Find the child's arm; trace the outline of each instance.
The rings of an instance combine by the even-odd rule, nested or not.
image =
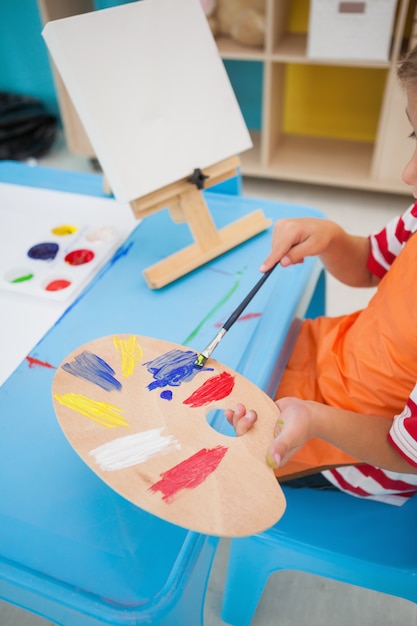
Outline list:
[[[417,474],[417,466],[408,463],[389,441],[389,433],[392,426],[392,420],[376,416],[365,415],[334,408],[312,401],[306,401],[291,397],[278,400],[277,405],[281,413],[275,432],[276,436],[269,448],[267,455],[273,467],[282,467],[310,438],[318,437],[366,463],[388,470],[396,472]],[[246,411],[244,405],[238,404],[235,409],[224,411],[228,421],[234,426],[237,435],[242,435],[253,426],[257,418],[255,411]]]
[[[388,437],[392,424],[392,420],[378,416],[360,414],[327,406],[316,402],[304,401],[294,398],[284,398],[276,402],[281,412],[280,419],[283,423],[269,450],[269,454],[277,466],[285,464],[299,449],[307,440],[313,437],[317,437],[334,445],[340,449],[368,464],[390,471],[417,474],[417,468],[406,461],[391,444]]]
[[[280,220],[275,223],[272,239],[272,251],[261,267],[261,271],[266,271],[279,261],[284,266],[302,262],[305,257],[319,255],[326,269],[339,280],[347,285],[367,287],[376,285],[380,280],[368,270],[367,265],[370,249],[370,243],[368,237],[350,235],[333,221],[316,218],[289,218]]]

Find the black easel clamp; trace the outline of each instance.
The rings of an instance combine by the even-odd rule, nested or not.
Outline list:
[[[205,175],[201,170],[200,168],[196,168],[193,173],[191,177],[188,179],[188,183],[189,182],[196,185],[197,189],[201,190],[202,189],[204,188],[205,184],[205,180],[209,178],[209,176]]]

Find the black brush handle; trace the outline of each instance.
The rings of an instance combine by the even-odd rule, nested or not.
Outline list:
[[[244,310],[255,295],[256,294],[275,268],[276,266],[275,264],[273,267],[263,274],[263,275],[242,302],[231,315],[227,320],[223,326],[224,331],[228,331]]]

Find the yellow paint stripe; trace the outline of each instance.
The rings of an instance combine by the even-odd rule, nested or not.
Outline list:
[[[129,426],[128,422],[119,414],[124,411],[120,407],[103,402],[94,400],[81,394],[73,393],[69,393],[62,395],[55,394],[54,398],[61,404],[72,410],[76,411],[82,415],[108,428],[123,426]]]
[[[132,375],[135,367],[143,358],[143,351],[141,347],[138,343],[135,335],[131,335],[127,341],[116,336],[113,337],[113,341],[116,348],[121,353],[122,363],[122,374],[125,378]]]

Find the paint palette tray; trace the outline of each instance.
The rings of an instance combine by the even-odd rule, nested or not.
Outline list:
[[[21,306],[24,296],[35,297],[40,304],[44,316],[46,310],[44,305],[49,302],[56,308],[60,302],[67,306],[110,258],[138,224],[129,206],[118,203],[113,198],[95,197],[46,189],[0,183],[0,298],[12,310],[12,303]]]
[[[72,223],[63,223],[57,222],[50,230],[46,230],[42,236],[32,241],[27,248],[21,255],[9,260],[9,267],[3,271],[0,280],[0,288],[10,290],[16,293],[45,297],[57,300],[65,300],[74,295],[110,256],[120,242],[121,234],[115,227],[104,224],[91,225]]]
[[[52,386],[52,399],[58,422],[69,443],[94,473],[121,496],[147,511],[169,522],[200,533],[218,536],[245,536],[257,533],[275,524],[285,510],[285,498],[265,457],[279,412],[273,400],[259,388],[236,372],[212,358],[202,369],[194,366],[197,353],[182,346],[147,336],[119,334],[94,339],[66,356],[56,370]],[[255,408],[263,417],[250,432],[240,437],[228,436],[215,426],[209,415],[239,402]]]

